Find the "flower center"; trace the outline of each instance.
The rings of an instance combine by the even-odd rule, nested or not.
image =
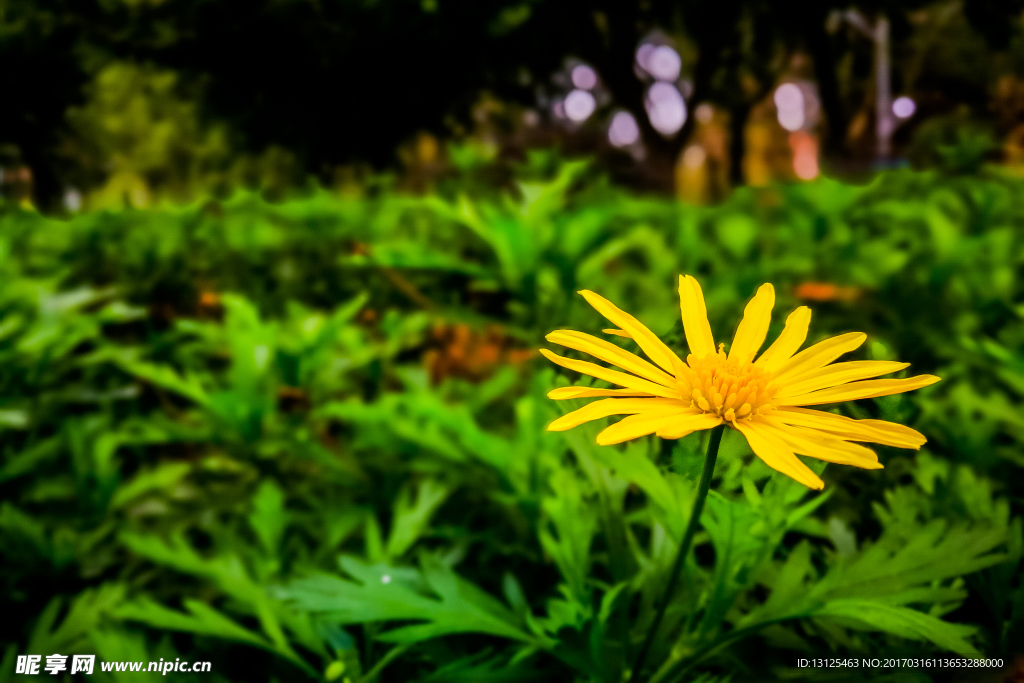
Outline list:
[[[713,413],[730,422],[758,414],[766,414],[774,408],[771,401],[777,391],[775,386],[769,384],[771,377],[769,372],[750,363],[742,363],[728,360],[723,348],[725,344],[720,344],[718,352],[698,358],[692,353],[687,358],[687,365],[680,366],[677,372],[683,399],[690,398],[693,406],[707,413]]]

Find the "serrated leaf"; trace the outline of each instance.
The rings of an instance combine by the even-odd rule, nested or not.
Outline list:
[[[164,463],[154,468],[141,472],[116,490],[110,502],[110,509],[117,509],[142,495],[155,491],[167,490],[176,484],[192,470],[190,463],[173,463]]]
[[[393,560],[398,559],[426,532],[432,516],[450,495],[452,489],[435,479],[424,479],[417,485],[414,496],[412,487],[406,487],[395,500],[391,532],[388,539],[386,549],[387,557]]]
[[[946,622],[927,614],[908,608],[881,604],[875,601],[864,599],[842,599],[830,601],[808,615],[819,619],[825,617],[841,619],[843,624],[864,630],[876,630],[917,641],[928,641],[948,651],[967,657],[977,655],[977,650],[965,639],[977,631],[975,627]]]
[[[590,547],[597,529],[597,521],[591,507],[584,500],[580,482],[574,473],[560,469],[552,473],[550,486],[557,494],[543,499],[542,507],[550,524],[543,525],[538,532],[538,538],[544,550],[555,562],[574,599],[584,604],[588,603],[589,590],[586,585],[591,564]]]
[[[169,366],[122,358],[116,363],[126,372],[154,385],[193,400],[198,405],[205,406],[209,404],[210,399],[198,376],[188,372],[183,375]]]
[[[275,557],[287,523],[287,517],[284,505],[284,494],[278,485],[271,480],[265,480],[257,490],[252,502],[253,508],[248,517],[250,525],[257,536],[264,550],[268,556]]]
[[[85,590],[73,599],[60,625],[54,628],[54,624],[62,603],[58,597],[50,601],[38,619],[27,646],[27,652],[36,653],[50,653],[84,649],[94,629],[123,602],[126,590],[124,584],[108,583],[93,589]]]
[[[420,621],[425,623],[388,630],[377,636],[378,640],[400,644],[409,644],[445,635],[460,633],[483,633],[529,643],[537,642],[535,637],[521,629],[519,619],[498,601],[474,585],[459,577],[448,567],[427,561],[422,571],[410,579],[408,568],[405,580],[399,580],[401,573],[385,565],[370,566],[353,557],[346,556],[341,559],[342,567],[357,580],[348,580],[326,575],[320,575],[292,582],[281,592],[296,608],[318,614],[329,614],[338,624],[348,624],[402,621]],[[416,588],[421,581],[424,588]]]
[[[238,624],[208,605],[196,600],[184,599],[183,604],[188,612],[182,612],[168,608],[146,597],[140,597],[121,605],[113,611],[112,616],[119,619],[144,623],[152,627],[212,636],[249,644],[265,649],[273,650],[273,646],[263,638]]]

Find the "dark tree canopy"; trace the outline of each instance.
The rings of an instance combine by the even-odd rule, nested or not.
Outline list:
[[[0,113],[0,137],[19,146],[36,173],[39,193],[52,196],[60,183],[52,150],[68,106],[80,101],[89,74],[106,59],[126,59],[175,69],[186,83],[201,84],[204,115],[227,123],[241,146],[254,151],[275,143],[292,151],[309,172],[319,173],[336,164],[360,159],[379,166],[391,163],[396,145],[420,129],[444,132],[447,118],[466,118],[470,105],[484,90],[504,99],[531,104],[540,84],[571,54],[596,66],[617,103],[635,110],[641,123],[643,84],[634,76],[631,59],[640,38],[657,27],[687,37],[696,46],[697,62],[684,67],[694,81],[694,101],[712,100],[733,112],[734,134],[739,132],[751,104],[772,88],[774,59],[781,45],[811,54],[830,128],[826,144],[834,148],[849,115],[837,88],[836,63],[851,41],[825,31],[829,12],[849,6],[837,0],[718,0],[711,2],[584,0],[499,0],[487,3],[435,0],[173,0],[129,3],[123,0],[4,0],[0,23],[0,55],[7,66],[0,75],[5,93],[12,95]],[[1005,45],[1022,2],[965,2],[965,15],[995,47]],[[907,11],[925,6],[921,0],[876,0],[858,4],[868,17],[883,12],[892,18],[895,39],[905,32]],[[664,142],[647,126],[644,137],[656,154],[672,158],[685,134]]]

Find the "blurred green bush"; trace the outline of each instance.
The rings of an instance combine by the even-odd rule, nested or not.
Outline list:
[[[84,205],[90,210],[150,207],[166,199],[185,202],[200,194],[228,195],[233,187],[259,187],[270,194],[301,185],[302,174],[295,155],[279,146],[267,146],[260,155],[240,151],[237,138],[225,123],[205,121],[200,113],[199,96],[204,79],[189,81],[173,71],[125,61],[113,61],[100,68],[85,89],[86,102],[69,108],[66,116],[69,130],[63,134],[56,151],[63,164],[63,183],[85,189]]]
[[[811,341],[854,329],[869,333],[868,357],[897,357],[945,379],[933,388],[842,409],[912,424],[930,438],[920,454],[881,448],[882,472],[829,467],[820,496],[769,470],[729,435],[684,581],[652,650],[653,680],[760,680],[817,675],[793,666],[801,656],[980,655],[1010,659],[1024,644],[1024,590],[1021,586],[1024,348],[1020,275],[1024,259],[1024,182],[1005,178],[891,172],[862,188],[829,181],[738,192],[722,206],[701,208],[623,193],[581,163],[537,155],[520,168],[514,192],[464,191],[450,182],[428,197],[401,196],[382,186],[348,199],[324,192],[277,204],[248,193],[186,207],[89,213],[64,221],[7,207],[0,216],[0,551],[5,613],[0,681],[12,678],[17,654],[94,653],[102,660],[212,660],[214,679],[371,681],[622,681],[682,535],[703,452],[697,436],[665,446],[643,440],[623,448],[593,446],[594,431],[544,432],[560,408],[543,395],[569,380],[528,355],[553,328],[599,330],[603,322],[574,291],[591,288],[633,313],[677,347],[683,346],[674,281],[680,272],[701,277],[713,326],[728,335],[757,285],[774,282],[782,312],[815,298]],[[878,673],[854,668],[828,680],[865,680]],[[941,680],[944,673],[922,668],[901,680]]]

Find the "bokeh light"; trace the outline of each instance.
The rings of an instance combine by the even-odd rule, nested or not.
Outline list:
[[[625,147],[633,145],[639,141],[640,136],[640,132],[638,124],[634,116],[630,113],[626,111],[619,111],[613,117],[608,129],[608,137],[610,144],[616,147]]]
[[[714,109],[712,105],[708,103],[702,103],[695,108],[694,115],[698,122],[705,124],[710,123],[714,116]]]
[[[656,79],[662,81],[674,81],[678,79],[681,71],[681,59],[679,55],[673,48],[664,45],[654,48],[647,61],[646,70]]]
[[[820,172],[818,160],[818,146],[816,140],[809,133],[802,131],[791,133],[790,140],[790,145],[793,151],[793,167],[795,175],[802,180],[810,180],[816,178]]]
[[[591,67],[581,63],[573,68],[571,74],[571,80],[575,88],[582,90],[592,90],[597,84],[598,80],[596,71]]]
[[[902,120],[913,116],[916,110],[916,103],[910,97],[902,96],[895,99],[892,104],[892,110],[894,115]]]
[[[643,43],[638,48],[635,55],[636,63],[645,71],[649,74],[650,72],[650,58],[656,47],[656,46],[650,43]]]
[[[565,116],[572,121],[579,123],[585,121],[594,111],[596,107],[596,101],[593,95],[589,91],[576,89],[570,92],[566,97],[564,101],[564,108]]]
[[[799,86],[792,83],[784,83],[775,90],[774,99],[777,109],[777,115],[779,123],[783,128],[791,132],[799,130],[804,126],[806,120],[805,115],[805,105],[804,96]]]
[[[659,81],[651,85],[647,92],[645,100],[645,108],[652,126],[657,131],[664,136],[671,136],[678,132],[685,123],[687,115],[685,103],[679,90],[672,84]]]
[[[682,162],[685,167],[691,169],[696,169],[701,167],[706,160],[707,154],[703,146],[695,144],[686,148],[683,154]]]
[[[71,212],[76,212],[81,209],[83,202],[83,198],[81,192],[74,188],[70,188],[66,190],[63,198],[63,202],[66,209]]]

